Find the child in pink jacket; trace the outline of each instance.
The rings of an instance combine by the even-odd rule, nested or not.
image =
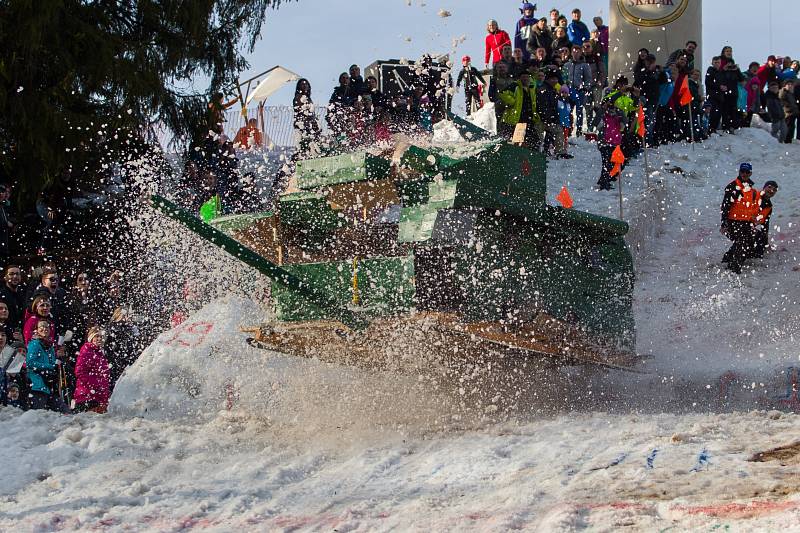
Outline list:
[[[109,364],[102,349],[105,341],[105,333],[98,327],[93,327],[88,331],[87,342],[81,347],[75,367],[76,385],[73,397],[74,399],[76,412],[89,411],[100,413],[106,413],[110,395],[109,373]]]

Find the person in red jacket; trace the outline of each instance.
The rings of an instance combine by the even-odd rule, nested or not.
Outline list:
[[[485,42],[485,65],[487,69],[490,64],[490,58],[493,64],[502,59],[502,50],[504,46],[511,46],[511,41],[508,33],[500,29],[497,20],[490,20],[487,24],[487,34]]]
[[[775,55],[770,55],[767,60],[767,62],[758,69],[756,76],[758,77],[762,87],[767,86],[769,82],[778,80],[777,70],[776,69],[777,59]]]
[[[76,380],[76,385],[73,397],[75,402],[75,412],[91,411],[102,414],[106,412],[110,396],[110,368],[102,348],[105,342],[105,333],[98,327],[93,327],[88,331],[87,342],[81,347],[75,368]]]

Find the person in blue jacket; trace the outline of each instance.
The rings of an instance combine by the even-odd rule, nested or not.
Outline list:
[[[39,320],[35,332],[28,345],[26,360],[27,374],[30,384],[30,408],[35,409],[48,409],[59,412],[66,412],[66,407],[58,395],[58,371],[54,346],[50,334],[50,323],[46,320]]]
[[[581,20],[581,10],[576,8],[572,12],[572,21],[567,28],[567,37],[573,45],[582,46],[583,42],[589,41],[591,36],[588,27]]]
[[[522,50],[523,56],[523,60],[526,62],[530,61],[531,54],[528,48],[527,44],[533,29],[538,20],[535,16],[536,5],[529,2],[523,2],[520,8],[522,16],[517,23],[515,33],[514,44],[514,48],[518,48]]]

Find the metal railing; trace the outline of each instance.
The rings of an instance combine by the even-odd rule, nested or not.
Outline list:
[[[293,123],[294,119],[293,106],[265,106],[261,108],[254,106],[246,110],[246,115],[239,109],[229,109],[225,114],[226,121],[224,127],[227,136],[233,139],[240,128],[244,126],[249,118],[257,118],[259,128],[264,135],[265,148],[271,145],[282,148],[295,146],[296,142]],[[315,106],[315,113],[323,133],[327,133],[328,127],[324,119],[327,107],[323,106]]]
[[[296,147],[296,142],[293,123],[293,106],[264,106],[263,110],[255,106],[247,109],[246,115],[242,113],[241,108],[231,108],[225,112],[224,134],[233,140],[239,129],[244,126],[249,118],[257,118],[259,129],[264,133],[265,149],[276,150]],[[173,137],[171,132],[160,123],[155,123],[150,125],[149,134],[152,139],[158,142],[165,151],[172,152],[176,149],[172,145]],[[323,135],[329,133],[329,129],[325,119],[327,108],[323,106],[315,106],[315,113]]]

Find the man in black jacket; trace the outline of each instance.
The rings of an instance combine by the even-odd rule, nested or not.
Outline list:
[[[745,79],[737,64],[727,63],[720,74],[721,78],[721,83],[720,88],[723,93],[723,98],[721,112],[721,116],[722,120],[721,127],[729,133],[731,133],[740,126],[739,113],[737,104],[738,98],[738,90],[746,90],[738,84]]]
[[[40,278],[40,284],[33,289],[28,296],[26,303],[28,310],[36,297],[40,295],[45,295],[49,297],[51,304],[51,313],[56,325],[56,334],[59,335],[63,334],[66,328],[64,323],[65,309],[66,291],[58,285],[60,281],[57,269],[55,265],[51,263],[44,266]]]
[[[694,53],[697,47],[697,43],[692,40],[688,40],[684,49],[679,49],[671,53],[666,64],[667,67],[676,63],[679,57],[683,55],[687,56],[687,68],[692,71],[695,67],[695,62]]]
[[[769,225],[773,207],[771,199],[778,191],[778,183],[772,180],[769,180],[764,183],[760,198],[760,211],[756,220],[755,249],[752,256],[762,258],[769,245]]]
[[[25,293],[25,288],[22,284],[21,271],[20,267],[16,265],[7,265],[4,272],[4,281],[2,287],[0,287],[0,298],[7,304],[9,311],[8,325],[12,328],[21,330],[23,325],[23,318],[26,304]]]
[[[559,83],[559,75],[553,71],[549,71],[545,76],[545,81],[537,95],[537,111],[541,120],[541,129],[540,136],[544,137],[543,133],[546,132],[553,142],[555,147],[555,154],[557,158],[566,159],[574,157],[566,152],[566,145],[563,128],[561,126],[558,108],[558,96],[554,87]]]
[[[709,120],[709,127],[710,133],[714,133],[719,127],[722,116],[722,110],[725,98],[725,92],[723,89],[723,74],[721,70],[721,62],[722,58],[716,55],[712,60],[712,65],[708,68],[705,78],[706,95],[708,102],[712,104]]]
[[[469,116],[480,107],[480,85],[487,86],[486,81],[477,69],[471,65],[471,60],[470,56],[463,56],[462,61],[463,68],[460,72],[457,79],[456,88],[460,87],[463,81],[465,90],[465,103],[467,116]]]
[[[648,146],[652,146],[654,142],[655,119],[659,102],[660,90],[660,78],[661,72],[654,55],[649,54],[645,60],[645,68],[635,73],[634,78],[634,85],[640,87],[641,91],[641,97],[645,113],[646,139]]]

